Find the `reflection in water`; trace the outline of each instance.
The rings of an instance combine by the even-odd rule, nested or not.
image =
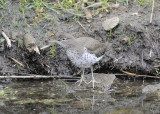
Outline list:
[[[72,113],[77,114],[81,113],[88,114],[92,113],[99,114],[142,114],[159,113],[160,105],[160,98],[156,95],[147,95],[142,93],[142,88],[149,84],[154,83],[154,84],[159,82],[136,81],[133,82],[131,81],[116,80],[112,86],[110,90],[104,92],[98,89],[94,90],[90,89],[80,90],[74,90],[71,88],[73,83],[70,82],[66,83],[60,80],[48,81],[18,81],[12,82],[8,84],[0,84],[0,110],[1,114],[17,113],[30,114],[38,114],[36,113],[45,114],[53,113],[60,114],[70,114]]]

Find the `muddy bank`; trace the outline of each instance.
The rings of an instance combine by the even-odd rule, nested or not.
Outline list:
[[[160,57],[159,52],[160,23],[159,21],[160,17],[159,12],[160,8],[159,1],[156,1],[154,13],[153,20],[151,24],[149,22],[150,18],[151,8],[147,6],[140,6],[135,2],[130,2],[129,5],[124,4],[120,4],[120,7],[116,9],[112,9],[107,12],[102,12],[97,16],[92,18],[91,22],[87,22],[86,18],[81,17],[77,19],[73,19],[74,15],[66,13],[57,14],[50,10],[45,9],[54,17],[54,20],[50,19],[44,19],[37,21],[34,20],[39,17],[35,11],[31,9],[24,9],[25,19],[23,14],[18,7],[19,3],[18,1],[8,1],[6,8],[1,8],[1,12],[0,16],[3,17],[0,23],[0,31],[4,31],[11,40],[12,42],[12,46],[10,49],[6,48],[5,42],[3,40],[0,44],[0,75],[21,74],[25,73],[30,74],[67,74],[71,75],[79,73],[79,68],[76,68],[68,59],[63,48],[55,44],[55,50],[54,57],[49,53],[52,49],[51,47],[44,51],[40,50],[40,55],[34,53],[30,54],[25,50],[22,44],[23,40],[25,34],[28,33],[32,34],[36,41],[39,48],[48,45],[48,41],[52,39],[58,39],[58,35],[63,32],[68,33],[76,37],[89,36],[94,38],[102,42],[108,41],[112,44],[106,51],[104,59],[98,64],[94,68],[97,72],[101,72],[105,73],[118,71],[119,72],[122,70],[139,74],[151,74],[158,75],[159,71],[159,61]],[[119,17],[120,21],[119,25],[110,31],[105,31],[102,26],[102,22],[107,18],[115,17],[115,15]],[[18,65],[8,57],[14,58],[22,63],[26,67],[22,67]],[[0,35],[0,40],[4,38]],[[83,26],[83,27],[78,23],[79,21]],[[91,72],[88,69],[87,72]]]

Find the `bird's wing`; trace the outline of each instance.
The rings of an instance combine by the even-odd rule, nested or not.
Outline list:
[[[106,48],[104,43],[99,42],[99,41],[94,39],[90,37],[82,37],[75,39],[78,40],[76,41],[82,44],[83,46],[87,48],[88,52],[97,55],[95,56],[100,56],[104,54],[105,50],[105,48]]]

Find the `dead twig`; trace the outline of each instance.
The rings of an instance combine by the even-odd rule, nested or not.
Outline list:
[[[36,75],[34,74],[22,73],[18,72],[8,71],[1,70],[3,71],[0,71],[0,73],[2,73],[9,74],[7,73],[16,75],[21,76],[26,76],[24,75],[29,76]],[[56,75],[58,73],[52,73],[52,75]],[[65,76],[61,75],[61,77],[65,77],[66,75]],[[68,77],[71,77],[69,74]]]
[[[5,39],[7,43],[7,47],[9,47],[10,49],[11,45],[11,41],[7,35],[2,31],[1,33]]]
[[[89,33],[88,32],[82,24],[78,21],[77,22],[85,31],[85,32]]]
[[[11,57],[7,57],[9,58],[15,62],[16,63],[23,67],[25,66],[22,64],[22,63],[15,59]]]
[[[0,76],[0,79],[8,78],[17,79],[21,79],[19,78],[24,79],[28,79],[39,78],[43,78],[41,79],[46,78],[44,79],[50,78],[63,79],[80,79],[80,77],[66,76],[56,76],[58,75],[54,76],[48,75],[50,76],[46,75],[32,75],[20,76],[12,75],[10,76]]]
[[[156,66],[153,67],[155,68],[159,68],[160,66],[160,65],[156,65]]]
[[[91,22],[92,16],[92,15],[90,11],[88,9],[84,8],[83,9],[86,16],[86,18],[89,22],[90,19]]]
[[[40,50],[44,50],[52,46],[51,44],[44,46],[40,48]]]
[[[152,0],[152,10],[150,18],[150,23],[152,23],[153,14],[154,8],[154,2],[155,4],[154,0]]]
[[[39,78],[44,79],[42,78],[46,79],[50,78],[61,79],[73,79],[77,80],[81,78],[80,77],[66,76],[61,76],[53,75],[55,76],[47,75],[37,75],[31,74],[33,75],[28,75],[18,76],[14,75],[8,76],[0,76],[0,79],[10,78],[15,79],[30,79]],[[160,77],[158,76],[143,75],[135,75],[137,76],[133,76],[136,77],[149,78],[156,79],[160,79]],[[128,74],[115,74],[113,75],[120,76],[128,76]]]
[[[122,70],[122,72],[126,74],[126,75],[135,76],[136,76],[136,74],[125,71]]]
[[[160,76],[156,76],[148,75],[138,75],[133,73],[129,74],[125,73],[126,74],[113,74],[116,76],[129,76],[139,78],[137,77],[142,78],[149,78],[156,79],[160,79]]]

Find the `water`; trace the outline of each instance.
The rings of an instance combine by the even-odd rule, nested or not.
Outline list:
[[[147,95],[142,93],[142,88],[149,84],[155,84],[160,82],[156,81],[137,80],[133,81],[123,80],[117,79],[112,86],[111,89],[105,92],[98,89],[92,90],[93,89],[73,90],[71,88],[73,82],[67,82],[60,80],[50,80],[43,80],[31,81],[32,80],[25,81],[12,81],[6,84],[1,82],[0,87],[0,110],[1,114],[152,114],[152,113],[156,114],[160,113],[160,98],[156,95]]]

